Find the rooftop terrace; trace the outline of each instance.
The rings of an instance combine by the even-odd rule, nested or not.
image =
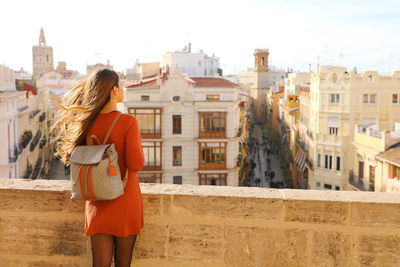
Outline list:
[[[384,193],[274,189],[180,185],[167,185],[141,184],[144,202],[145,225],[134,252],[134,266],[337,266],[400,266],[400,194]],[[69,182],[41,180],[32,181],[0,179],[0,257],[2,266],[91,266],[90,243],[83,235],[84,217],[84,203],[80,201],[70,201]]]

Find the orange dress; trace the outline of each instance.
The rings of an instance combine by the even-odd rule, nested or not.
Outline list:
[[[115,125],[110,135],[107,143],[114,143],[118,154],[118,163],[122,175],[126,173],[126,168],[128,168],[128,181],[123,195],[115,200],[92,201],[86,201],[85,212],[85,235],[88,236],[98,233],[102,233],[121,237],[125,237],[129,235],[136,235],[140,234],[140,230],[143,226],[143,212],[142,197],[136,172],[140,171],[144,163],[144,157],[141,145],[141,139],[136,118],[130,115],[122,114]],[[89,135],[95,135],[102,142],[111,124],[119,112],[115,111],[110,113],[103,114],[99,114],[89,132]]]

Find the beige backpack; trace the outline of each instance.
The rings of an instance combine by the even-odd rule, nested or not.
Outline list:
[[[114,144],[106,144],[107,141],[112,130],[121,114],[120,112],[112,123],[110,128],[108,131],[102,144],[100,143],[95,135],[89,136],[87,138],[87,145],[79,146],[75,147],[70,157],[70,165],[71,169],[70,176],[72,200],[88,200],[92,201],[101,200],[109,200],[114,199],[122,195],[127,181],[127,174],[122,182],[121,175],[118,163],[118,155]],[[96,139],[99,145],[93,145],[92,137]]]

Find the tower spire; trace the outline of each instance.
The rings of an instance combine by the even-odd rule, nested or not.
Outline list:
[[[46,41],[43,28],[41,26],[39,41],[39,46],[46,46]]]

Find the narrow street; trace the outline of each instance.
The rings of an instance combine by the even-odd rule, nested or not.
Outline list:
[[[253,171],[253,175],[250,176],[250,187],[265,187],[270,188],[272,184],[270,180],[272,175],[272,182],[276,185],[271,187],[278,187],[282,183],[283,185],[283,176],[278,155],[271,153],[271,145],[268,140],[264,128],[265,123],[267,123],[267,117],[265,113],[266,107],[266,103],[265,92],[262,90],[258,90],[258,96],[255,100],[250,119],[253,125],[250,130],[250,141],[251,145],[250,156],[251,160],[249,161],[255,163]],[[269,159],[270,163],[268,164]]]

